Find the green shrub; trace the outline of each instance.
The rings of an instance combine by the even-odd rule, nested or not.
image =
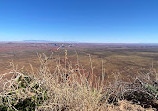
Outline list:
[[[41,86],[40,83],[37,82],[32,78],[28,76],[21,74],[19,74],[12,82],[9,86],[6,86],[5,91],[2,92],[2,95],[0,99],[1,99],[0,108],[1,111],[12,111],[16,110],[21,111],[34,111],[36,107],[36,106],[40,106],[47,98],[47,93],[46,89]]]

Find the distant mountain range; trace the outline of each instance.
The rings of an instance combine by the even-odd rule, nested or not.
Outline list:
[[[55,43],[78,43],[80,42],[72,41],[55,41],[43,40],[23,40],[23,42],[31,42],[40,43],[38,42],[43,43],[50,43],[48,42]]]
[[[54,42],[54,41],[42,40],[23,40],[23,42]]]

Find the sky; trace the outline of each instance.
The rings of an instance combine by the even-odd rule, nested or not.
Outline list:
[[[0,41],[12,41],[35,40],[44,40],[64,42],[81,42],[104,43],[158,43],[158,0],[0,0]]]

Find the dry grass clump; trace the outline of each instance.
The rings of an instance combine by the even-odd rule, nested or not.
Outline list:
[[[92,82],[87,79],[89,79],[83,72],[81,75],[80,66],[78,66],[76,70],[67,60],[66,56],[65,59],[65,64],[64,65],[60,64],[60,59],[56,60],[57,66],[56,64],[56,69],[53,74],[50,73],[48,68],[46,67],[49,59],[51,59],[49,56],[49,58],[44,55],[44,57],[42,60],[42,56],[39,56],[41,64],[39,75],[40,79],[43,83],[43,85],[47,87],[49,89],[47,93],[51,98],[42,105],[43,106],[38,107],[38,109],[51,110],[82,110],[86,111],[88,110],[92,111],[93,110],[99,110],[108,108],[106,102],[102,103],[100,103],[100,99],[102,98],[103,89],[104,87],[98,84],[96,84],[96,88],[92,86]]]
[[[29,76],[23,73],[20,73],[16,70],[14,70],[10,73],[14,73],[11,79],[7,80],[4,82],[3,90],[0,94],[0,110],[9,111],[28,111],[32,110],[47,111],[100,111],[122,111],[131,110],[136,111],[136,110],[140,111],[144,111],[143,107],[136,105],[132,105],[131,103],[124,101],[119,101],[117,97],[119,85],[116,85],[108,87],[104,85],[104,74],[103,72],[102,77],[95,81],[95,83],[92,83],[93,80],[89,80],[91,75],[93,78],[93,73],[85,73],[82,68],[78,62],[75,65],[68,61],[67,54],[67,50],[65,52],[64,64],[61,64],[61,59],[59,58],[55,59],[54,60],[52,56],[48,57],[44,54],[38,55],[41,65],[38,74],[31,74],[34,76]],[[56,67],[53,74],[49,71],[48,64],[51,60],[51,62],[56,62]],[[117,106],[108,103],[113,103],[118,101]],[[4,77],[0,77],[1,81]],[[93,71],[93,67],[91,66],[91,67]]]

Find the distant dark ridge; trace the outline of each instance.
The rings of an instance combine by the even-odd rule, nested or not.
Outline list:
[[[23,40],[23,42],[55,42],[53,41],[41,40]]]
[[[81,42],[71,41],[53,41],[49,40],[51,41],[47,40],[23,40],[23,42],[33,42],[40,43],[38,42],[43,43],[79,43]]]
[[[37,42],[43,43],[47,43],[45,42],[50,43],[74,43],[87,44],[93,44],[106,45],[133,45],[131,46],[136,45],[138,45],[143,46],[141,45],[145,46],[143,45],[148,46],[158,46],[158,43],[108,43],[104,42],[106,43],[102,43],[88,42],[84,42],[70,41],[56,41],[42,40],[25,40],[22,42],[35,42],[39,43]]]

